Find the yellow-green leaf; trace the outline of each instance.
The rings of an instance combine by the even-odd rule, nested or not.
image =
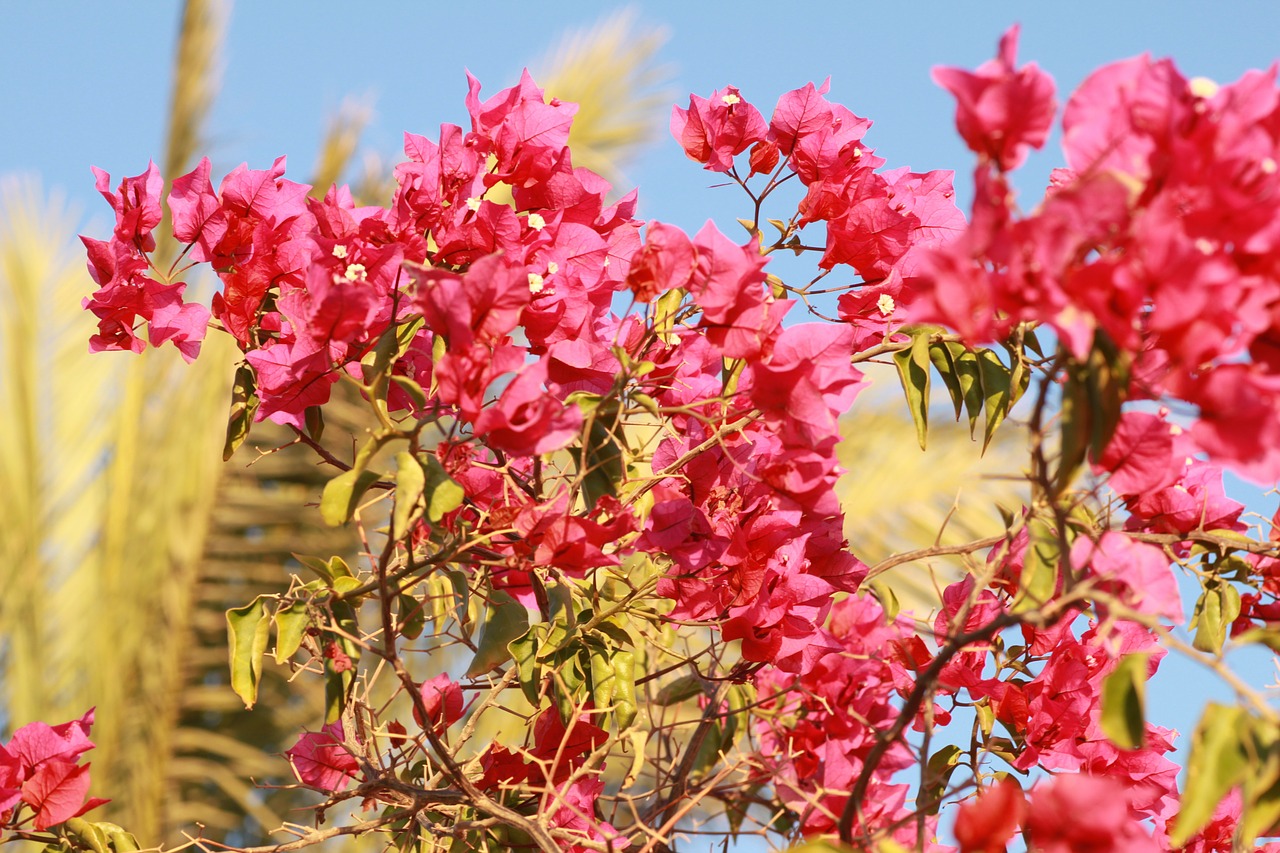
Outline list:
[[[1027,524],[1029,539],[1020,580],[1019,593],[1012,607],[1012,613],[1021,613],[1037,609],[1047,603],[1056,592],[1061,548],[1056,530],[1044,519],[1033,517]]]
[[[1148,672],[1148,652],[1128,654],[1122,657],[1114,670],[1104,679],[1103,686],[1100,723],[1103,731],[1114,744],[1122,749],[1130,750],[1143,748],[1145,741],[1145,689]]]
[[[449,476],[435,455],[428,455],[425,460],[425,480],[423,488],[425,499],[425,514],[428,521],[434,524],[440,521],[444,515],[461,506],[465,496],[462,487]]]
[[[629,727],[635,721],[638,711],[635,682],[635,652],[628,649],[619,649],[614,651],[612,659],[615,680],[613,704],[617,728],[620,731]]]
[[[527,700],[535,707],[539,706],[542,675],[537,658],[541,645],[543,624],[531,625],[524,634],[508,643],[508,651],[516,665],[520,686]]]
[[[941,800],[947,788],[951,776],[964,753],[958,745],[950,744],[941,748],[930,757],[926,766],[925,779],[921,801],[924,811],[928,814],[937,814],[941,805]]]
[[[1179,812],[1170,840],[1174,847],[1181,847],[1208,822],[1216,808],[1229,791],[1244,779],[1249,761],[1241,739],[1248,731],[1248,717],[1241,707],[1210,703],[1200,720],[1193,738],[1186,776],[1186,783]]]
[[[256,392],[255,376],[252,366],[243,363],[236,371],[232,391],[232,400],[228,420],[223,453],[223,460],[228,461],[241,444],[248,437],[259,402]]]
[[[987,449],[997,428],[1007,415],[1012,404],[1011,372],[991,349],[981,349],[977,354],[981,378],[985,412],[985,421],[983,451]]]
[[[396,454],[397,471],[392,530],[392,537],[398,540],[404,538],[422,513],[421,499],[423,495],[426,482],[425,473],[422,466],[412,454],[406,451],[402,451]]]
[[[310,617],[306,601],[293,601],[288,607],[278,610],[273,617],[276,628],[276,645],[274,657],[278,664],[282,664],[291,658],[300,647],[310,623]]]
[[[270,622],[267,618],[267,601],[260,596],[244,607],[226,610],[228,629],[231,687],[249,709],[256,701],[263,660],[269,638]]]
[[[340,526],[351,518],[361,499],[370,486],[381,478],[380,473],[353,468],[333,478],[325,485],[320,504],[320,510],[325,523],[331,526]]]
[[[466,672],[467,677],[474,677],[484,674],[510,660],[512,655],[507,645],[521,636],[529,629],[528,614],[526,608],[504,591],[496,590],[491,594],[474,657]]]
[[[911,348],[894,353],[893,357],[914,423],[918,442],[922,450],[926,447],[930,385],[930,362],[929,331],[922,331],[913,336]]]

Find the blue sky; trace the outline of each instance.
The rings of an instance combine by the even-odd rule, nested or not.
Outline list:
[[[1173,56],[1187,75],[1231,81],[1247,68],[1269,66],[1280,50],[1280,3],[1100,2],[1049,3],[979,2],[853,4],[848,2],[726,3],[685,1],[633,3],[642,23],[666,26],[670,36],[660,56],[673,70],[671,90],[682,99],[732,83],[767,115],[780,92],[832,76],[831,98],[876,121],[868,140],[892,166],[907,165],[918,171],[953,167],[960,175],[961,197],[972,162],[952,128],[952,102],[928,77],[933,64],[974,66],[992,56],[999,36],[1013,21],[1022,21],[1021,60],[1034,60],[1057,79],[1060,100],[1099,64],[1145,52]],[[490,93],[515,82],[521,67],[540,58],[567,28],[588,26],[613,7],[587,2],[368,3],[355,15],[353,4],[312,0],[244,1],[233,10],[224,56],[224,84],[208,128],[216,173],[245,161],[261,169],[279,154],[289,154],[292,175],[302,181],[310,173],[326,116],[348,95],[369,96],[376,106],[364,146],[394,157],[405,129],[433,136],[440,121],[464,123],[465,67],[477,75]],[[66,193],[82,210],[105,219],[106,207],[92,190],[91,163],[120,176],[142,172],[149,158],[161,158],[178,3],[142,2],[116,5],[80,0],[49,4],[0,0],[8,37],[0,58],[0,112],[7,128],[0,136],[0,173],[28,172]],[[737,198],[720,189],[665,136],[627,172],[641,191],[641,214],[693,229],[714,215],[730,234]],[[1171,660],[1152,688],[1151,716],[1189,735],[1196,712],[1209,695],[1225,696],[1211,680]],[[1055,140],[1026,167],[1021,189],[1029,199],[1058,160]],[[1269,659],[1253,656],[1246,667],[1265,682],[1274,678]]]

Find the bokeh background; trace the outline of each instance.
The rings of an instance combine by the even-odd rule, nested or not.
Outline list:
[[[89,321],[76,308],[91,288],[73,234],[107,232],[109,210],[94,190],[90,164],[119,177],[140,173],[153,158],[171,179],[207,153],[219,175],[244,162],[261,169],[285,153],[294,180],[349,181],[376,202],[408,130],[433,137],[440,122],[465,123],[466,68],[492,93],[514,83],[527,65],[554,96],[581,101],[585,132],[575,140],[621,190],[640,187],[640,214],[695,230],[712,217],[731,235],[745,200],[687,159],[665,131],[671,103],[733,84],[767,116],[779,93],[831,76],[831,98],[876,121],[867,139],[892,166],[956,170],[960,206],[967,206],[971,158],[952,129],[952,102],[928,77],[934,64],[975,66],[993,55],[1000,33],[1021,21],[1021,60],[1034,60],[1056,78],[1061,101],[1094,67],[1143,52],[1173,56],[1186,74],[1227,81],[1280,56],[1280,5],[1270,2],[854,3],[639,2],[625,8],[586,2],[350,3],[284,0],[250,2],[4,3],[0,85],[0,507],[0,738],[31,718],[59,722],[97,704],[95,791],[117,798],[109,813],[147,842],[179,842],[201,820],[210,836],[252,842],[300,803],[290,792],[254,789],[248,779],[287,782],[287,768],[277,756],[304,726],[318,725],[313,695],[286,686],[284,670],[269,674],[258,709],[246,714],[226,686],[223,610],[287,583],[291,552],[338,553],[356,547],[343,532],[327,531],[303,505],[324,478],[304,456],[256,454],[288,439],[265,428],[226,466],[220,460],[231,354],[212,343],[196,366],[183,369],[174,353],[87,356]],[[1016,436],[981,459],[964,431],[935,428],[929,453],[920,453],[891,376],[868,393],[846,425],[844,493],[853,548],[869,562],[900,548],[929,544],[955,504],[945,535],[957,538],[990,530],[998,504],[1017,505],[1017,491],[993,474],[1017,472]],[[1213,678],[1171,659],[1151,686],[1152,720],[1189,734],[1205,700],[1229,696]],[[935,582],[955,566],[901,567],[892,582],[906,606],[927,610]],[[1030,205],[1058,160],[1056,137],[1024,167],[1017,186]],[[1234,480],[1231,491],[1268,518],[1276,497]],[[1269,654],[1235,661],[1257,684],[1276,679]]]

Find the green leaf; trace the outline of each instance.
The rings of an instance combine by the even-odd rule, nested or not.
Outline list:
[[[616,724],[619,731],[628,728],[634,721],[638,712],[635,681],[635,652],[628,649],[619,649],[614,651],[612,660],[615,679],[613,703]]]
[[[256,392],[256,382],[253,368],[247,363],[238,367],[233,381],[232,400],[228,420],[222,460],[228,461],[238,448],[248,437],[259,402]]]
[[[926,814],[937,814],[941,805],[942,798],[947,789],[950,777],[957,766],[959,759],[965,754],[958,745],[950,744],[941,748],[930,757],[926,769],[922,800]]]
[[[1057,532],[1045,519],[1034,517],[1027,522],[1029,541],[1025,555],[1018,595],[1010,611],[1017,614],[1038,609],[1051,599],[1057,588],[1059,566],[1061,559],[1061,546]]]
[[[246,606],[227,610],[231,686],[235,693],[244,701],[246,709],[252,708],[256,700],[262,668],[262,658],[266,651],[271,623],[267,618],[267,604],[265,596],[259,596]]]
[[[475,677],[486,673],[511,659],[511,653],[507,645],[524,634],[529,630],[528,610],[504,591],[495,589],[491,594],[477,646],[477,651],[466,672],[467,677]]]
[[[277,610],[273,618],[276,628],[276,646],[274,656],[277,664],[282,664],[289,660],[299,649],[310,623],[310,615],[306,601],[293,601],[287,607]]]
[[[323,416],[323,411],[321,406],[316,405],[307,407],[304,414],[305,425],[308,436],[314,441],[319,442],[322,438],[325,424]]]
[[[618,440],[620,433],[620,407],[614,398],[597,402],[584,398],[577,401],[590,425],[586,442],[579,453],[579,469],[582,480],[583,497],[588,508],[593,508],[604,495],[616,496],[624,471],[623,450]]]
[[[1242,644],[1250,644],[1254,643],[1264,645],[1273,652],[1280,654],[1280,631],[1270,628],[1256,627],[1247,630],[1241,634],[1233,637],[1233,641]]]
[[[428,399],[426,392],[419,383],[406,376],[394,374],[390,377],[390,381],[401,389],[411,400],[419,410],[426,407]]]
[[[538,663],[538,655],[543,638],[544,624],[531,625],[524,634],[508,643],[508,650],[516,665],[521,689],[527,699],[535,708],[540,705],[542,676],[541,669]]]
[[[910,349],[896,352],[893,357],[914,423],[918,442],[923,451],[926,447],[929,396],[930,392],[930,359],[929,332],[925,330],[914,335]]]
[[[1241,607],[1241,598],[1239,592],[1231,584],[1214,579],[1209,581],[1197,603],[1193,615],[1191,626],[1196,629],[1192,644],[1196,649],[1214,654],[1220,654],[1226,639],[1227,628],[1239,615]]]
[[[1253,717],[1250,722],[1252,759],[1242,787],[1242,815],[1237,827],[1237,833],[1246,849],[1251,849],[1257,836],[1264,833],[1273,834],[1271,830],[1280,820],[1280,731],[1274,722]]]
[[[553,662],[555,666],[551,682],[552,688],[552,697],[562,720],[567,726],[578,712],[583,697],[582,690],[587,684],[587,673],[590,669],[583,667],[579,650],[586,651],[581,645],[575,644],[578,648],[566,649],[556,655]],[[558,645],[554,633],[549,639],[549,645]]]
[[[985,421],[983,451],[987,449],[997,428],[1007,415],[1012,405],[1013,399],[1011,372],[991,349],[982,349],[977,352],[978,365],[980,370],[985,411]]]
[[[957,343],[952,342],[946,344],[954,363],[969,421],[971,438],[974,435],[978,418],[982,410],[984,399],[981,368],[978,354]]]
[[[434,454],[426,456],[424,465],[425,477],[423,493],[426,497],[425,510],[426,519],[433,524],[437,523],[448,513],[460,507],[466,494],[461,486],[450,477]]]
[[[1200,721],[1193,737],[1186,775],[1186,785],[1181,801],[1181,806],[1170,839],[1175,848],[1182,846],[1206,825],[1216,808],[1230,790],[1243,780],[1247,772],[1249,760],[1241,738],[1248,730],[1248,717],[1241,707],[1210,703]]]
[[[891,585],[886,582],[881,578],[875,578],[868,582],[868,587],[881,606],[887,620],[891,622],[895,620],[901,609],[901,605]]]
[[[392,537],[397,540],[403,539],[422,514],[421,499],[423,495],[426,482],[426,477],[422,466],[412,453],[402,451],[396,454],[397,473],[392,526]]]
[[[1104,733],[1117,747],[1127,750],[1141,749],[1145,744],[1145,689],[1148,673],[1148,652],[1124,655],[1113,671],[1104,679],[1103,686],[1100,724]]]
[[[342,525],[351,518],[368,488],[381,479],[381,473],[354,468],[333,478],[325,485],[320,502],[320,512],[326,524],[334,527]]]
[[[79,841],[81,846],[90,850],[94,853],[111,853],[107,835],[96,825],[81,818],[74,817],[65,821],[65,827],[68,835]]]
[[[660,706],[666,707],[705,694],[704,681],[699,675],[689,674],[681,677],[663,686],[659,691],[654,701]]]
[[[947,343],[939,342],[931,345],[929,351],[930,358],[952,399],[957,423],[962,415],[964,404],[964,393],[951,349]]]
[[[345,709],[349,691],[355,680],[354,667],[360,657],[360,648],[350,637],[359,637],[359,629],[355,607],[348,601],[330,600],[329,607],[333,620],[340,632],[326,632],[322,637],[322,643],[335,642],[351,661],[353,668],[339,672],[335,670],[332,659],[325,659],[326,725],[340,719]]]
[[[400,621],[399,631],[402,637],[412,640],[420,636],[425,627],[426,617],[426,606],[413,595],[402,594],[397,597]]]
[[[595,643],[588,644],[592,700],[596,708],[600,710],[608,709],[613,705],[616,686],[616,677],[612,659],[609,648]]]

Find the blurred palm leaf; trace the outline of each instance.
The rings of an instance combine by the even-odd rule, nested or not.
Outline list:
[[[865,393],[856,409],[844,419],[838,454],[845,473],[836,486],[845,515],[844,531],[854,553],[870,566],[897,553],[924,549],[936,544],[955,545],[998,534],[1005,528],[997,507],[1015,510],[1027,501],[1025,482],[1015,477],[1025,464],[1025,444],[1015,422],[1006,422],[983,456],[980,441],[971,439],[967,427],[955,423],[946,411],[931,419],[927,451],[920,450],[908,411],[894,380],[887,377]],[[940,590],[961,576],[963,569],[960,559],[939,557],[901,565],[882,576],[902,605],[923,619],[937,607]]]
[[[656,64],[656,54],[668,36],[663,28],[639,28],[633,9],[624,9],[605,17],[592,27],[570,33],[534,67],[534,76],[548,96],[580,105],[569,138],[575,166],[586,166],[618,186],[622,179],[622,168],[663,131],[672,94],[663,87],[670,76],[669,68]]]

